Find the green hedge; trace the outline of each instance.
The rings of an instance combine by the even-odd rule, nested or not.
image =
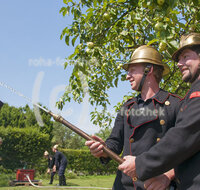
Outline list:
[[[76,173],[80,173],[92,175],[95,174],[111,174],[115,173],[117,169],[118,163],[112,160],[107,164],[105,165],[101,164],[99,158],[96,158],[91,155],[89,150],[78,150],[66,149],[62,149],[64,150],[60,150],[66,155],[68,162],[67,170],[71,170]]]
[[[39,130],[32,128],[15,128],[11,127],[3,128],[5,127],[0,127],[0,138],[1,136],[3,140],[3,144],[0,147],[0,157],[2,157],[1,163],[0,163],[4,168],[13,169],[21,168],[25,166],[28,167],[34,167],[34,165],[36,165],[43,155],[44,150],[51,146],[50,140],[49,139],[49,135],[41,133]]]

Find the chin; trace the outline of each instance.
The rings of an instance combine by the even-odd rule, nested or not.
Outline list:
[[[184,82],[190,82],[191,76],[183,76],[182,79]]]

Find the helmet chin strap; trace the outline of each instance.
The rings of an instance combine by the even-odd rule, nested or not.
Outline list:
[[[144,70],[144,73],[139,86],[137,90],[137,91],[141,91],[145,80],[147,75],[149,72],[152,66],[153,65],[147,65]]]

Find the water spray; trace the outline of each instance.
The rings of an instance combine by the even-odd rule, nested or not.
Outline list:
[[[20,92],[19,92],[13,88],[2,82],[0,82],[0,86],[4,87],[8,89],[13,93],[27,100],[28,102],[41,109],[53,117],[55,121],[62,123],[64,125],[69,128],[83,138],[87,140],[91,140],[96,142],[96,140],[94,139],[86,133],[69,122],[62,117],[62,116],[55,114],[47,109],[41,106],[37,103],[34,102],[29,98],[24,95]],[[103,150],[109,157],[117,162],[117,163],[122,164],[124,160],[118,155],[105,146],[104,145]]]

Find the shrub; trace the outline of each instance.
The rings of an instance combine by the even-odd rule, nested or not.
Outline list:
[[[15,170],[14,169],[25,167],[33,167],[40,160],[43,155],[44,150],[45,150],[50,146],[51,146],[49,138],[49,135],[41,133],[38,129],[30,128],[18,128],[6,127],[8,128],[1,127],[0,130],[0,135],[3,139],[3,143],[0,147],[1,155],[0,155],[2,158],[1,163],[4,168]]]
[[[2,166],[0,166],[0,187],[4,186],[4,187],[9,185],[9,181],[13,179],[15,175],[11,170],[7,169],[6,169]]]
[[[92,175],[95,174],[101,174],[99,175],[106,174],[112,174],[116,172],[116,169],[118,165],[115,161],[112,160],[106,165],[101,164],[99,159],[94,157],[91,155],[89,150],[77,150],[67,149],[63,149],[62,152],[66,155],[68,162],[67,169],[72,171],[80,175],[81,173],[84,174]]]

